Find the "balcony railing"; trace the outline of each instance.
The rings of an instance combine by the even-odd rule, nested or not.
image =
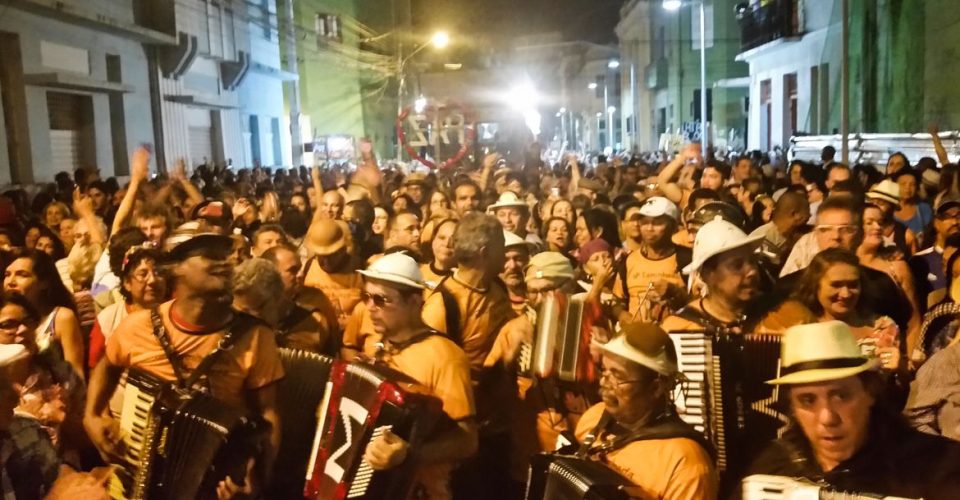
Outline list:
[[[798,0],[754,0],[748,5],[744,3],[738,12],[737,18],[741,31],[741,51],[746,51],[778,39],[796,36],[802,32],[798,20]]]

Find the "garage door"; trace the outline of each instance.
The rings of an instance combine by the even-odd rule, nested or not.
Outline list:
[[[91,159],[90,151],[92,145],[88,143],[89,139],[83,129],[85,120],[88,116],[91,105],[89,96],[56,92],[47,92],[48,115],[50,126],[50,141],[53,166],[56,171],[71,171],[85,165]]]
[[[80,132],[73,130],[50,130],[50,137],[52,164],[56,171],[72,171],[79,167],[83,164],[81,149]]]
[[[189,126],[190,140],[191,164],[195,166],[206,163],[212,163],[214,158],[213,153],[212,131],[211,127],[207,127]]]

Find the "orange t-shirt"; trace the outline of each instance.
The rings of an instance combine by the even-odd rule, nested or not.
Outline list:
[[[441,400],[444,413],[454,421],[461,421],[475,416],[475,406],[470,371],[470,364],[462,349],[442,335],[431,335],[398,351],[391,349],[389,343],[380,358],[389,366],[411,377],[424,386],[435,396]],[[450,474],[456,464],[452,463],[437,463],[418,466],[415,472],[415,490],[422,489],[431,500],[452,498],[449,484]],[[367,346],[363,352],[371,358],[377,354],[376,348]]]
[[[267,326],[257,325],[239,339],[208,371],[212,395],[225,403],[242,408],[246,403],[245,392],[260,389],[281,379],[284,374],[273,332]],[[150,310],[132,312],[123,320],[107,341],[106,358],[113,365],[126,368],[136,368],[168,381],[177,380],[174,370],[153,331]],[[189,371],[197,367],[204,357],[214,350],[225,335],[225,331],[202,335],[187,333],[176,328],[169,317],[172,301],[159,305],[159,311],[173,348],[180,356],[183,366]]]
[[[640,499],[702,500],[717,498],[719,478],[711,458],[701,445],[688,438],[669,438],[634,441],[616,450],[606,454],[606,465],[636,485],[640,491]],[[585,411],[578,424],[575,435],[581,442],[599,423],[605,407],[602,402]],[[602,435],[597,438],[598,443],[603,439]]]
[[[311,260],[308,264],[308,268],[304,280],[304,286],[316,289],[324,293],[333,307],[338,323],[338,327],[342,330],[345,326],[347,319],[360,301],[360,293],[362,286],[362,276],[358,273],[354,272],[329,274],[323,270],[315,260]]]
[[[626,287],[630,297],[628,313],[632,316],[642,306],[641,299],[651,283],[655,285],[661,281],[672,283],[682,287],[685,285],[678,267],[677,254],[658,260],[653,260],[644,256],[641,250],[636,250],[628,255],[625,263],[626,271]],[[624,297],[623,277],[618,273],[612,290],[616,296],[622,298]]]

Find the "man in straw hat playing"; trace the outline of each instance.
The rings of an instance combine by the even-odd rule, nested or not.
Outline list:
[[[603,370],[600,382],[600,396],[602,401],[586,411],[577,425],[576,435],[581,444],[580,450],[590,457],[601,461],[639,487],[643,498],[698,499],[716,499],[718,488],[718,476],[714,467],[711,448],[701,433],[681,420],[674,411],[671,395],[679,376],[676,354],[673,343],[660,327],[651,323],[626,323],[619,337],[601,346]]]
[[[756,460],[750,470],[752,474],[776,475],[810,480],[838,490],[911,498],[938,499],[960,499],[960,444],[938,437],[925,434],[908,427],[902,418],[883,398],[884,388],[875,360],[863,356],[855,338],[845,323],[834,321],[796,326],[787,330],[782,341],[780,377],[767,382],[779,387],[789,408],[791,424],[781,438],[773,442]]]
[[[455,463],[473,455],[477,448],[477,429],[469,360],[463,351],[445,335],[427,327],[420,317],[425,286],[418,264],[410,256],[400,253],[391,253],[379,259],[365,270],[357,271],[363,278],[361,297],[368,310],[373,327],[382,340],[372,349],[367,344],[364,354],[408,375],[423,385],[442,401],[443,410],[457,425],[439,429],[418,450],[410,451],[408,444],[388,430],[367,445],[365,459],[376,469],[389,469],[411,459],[421,465],[415,473],[415,498],[443,499],[451,497],[449,477]]]

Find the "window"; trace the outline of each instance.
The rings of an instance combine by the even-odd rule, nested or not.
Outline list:
[[[325,42],[334,41],[338,42],[342,41],[342,35],[340,17],[337,15],[320,13],[316,15],[315,24],[315,28],[318,46]]]

